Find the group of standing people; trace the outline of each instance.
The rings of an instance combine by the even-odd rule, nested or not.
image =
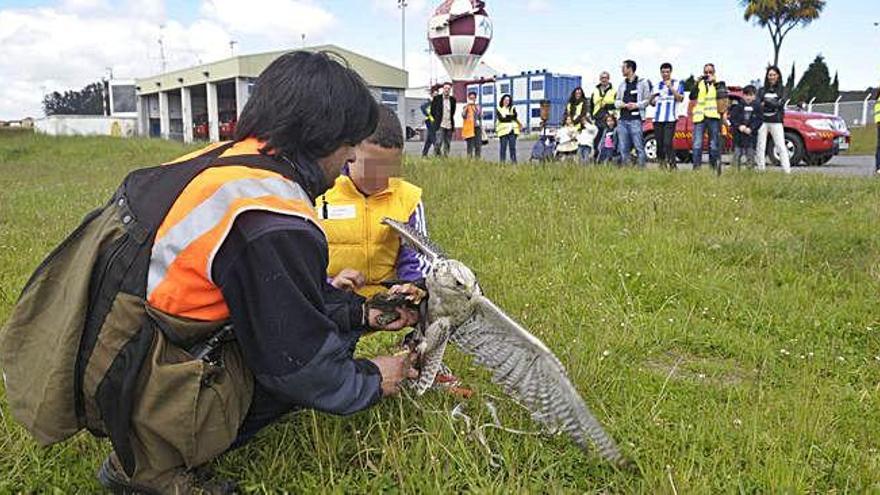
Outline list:
[[[596,161],[600,163],[613,162],[621,165],[630,160],[642,167],[647,165],[643,127],[651,106],[658,161],[663,168],[675,169],[677,161],[673,144],[678,120],[679,106],[687,98],[695,103],[692,110],[693,130],[692,163],[695,170],[702,168],[704,145],[708,150],[709,164],[717,173],[721,173],[721,128],[726,119],[729,123],[734,140],[734,160],[738,167],[744,158],[756,164],[759,171],[766,168],[766,148],[768,136],[772,138],[783,170],[790,174],[790,162],[784,135],[785,93],[780,69],[773,65],[766,70],[763,87],[745,86],[742,101],[735,101],[729,109],[720,107],[718,101],[726,98],[726,85],[718,80],[714,63],[705,64],[702,75],[688,94],[683,81],[672,78],[673,66],[667,62],[660,65],[660,81],[655,87],[649,79],[637,76],[637,63],[626,59],[621,66],[623,80],[616,89],[608,72],[601,72],[599,81],[588,98],[582,87],[575,88],[566,104],[561,135],[566,151],[578,154],[582,162]],[[422,155],[426,157],[432,145],[437,156],[447,156],[453,129],[456,102],[447,83],[431,100],[423,105],[427,134]],[[497,110],[496,134],[501,141],[500,160],[516,162],[516,140],[523,127],[509,94],[501,96]],[[481,125],[482,108],[477,102],[477,93],[471,92],[462,114],[463,119],[462,134],[467,142],[468,157],[480,157],[484,134]],[[880,146],[878,146],[878,170],[880,170]]]
[[[433,91],[431,100],[422,105],[421,110],[425,118],[426,136],[422,152],[423,157],[427,156],[433,145],[436,156],[448,156],[451,141],[454,130],[454,117],[456,109],[456,98],[451,94],[452,86],[448,82],[442,86],[439,93]],[[508,151],[513,162],[517,162],[516,140],[523,127],[513,106],[511,95],[506,94],[501,97],[497,111],[496,135],[500,141],[501,147],[500,156],[502,162],[506,161]],[[480,158],[482,145],[487,139],[482,126],[483,107],[477,102],[477,93],[472,91],[467,94],[467,101],[461,112],[462,123],[461,134],[466,143],[467,157],[472,158]]]
[[[649,107],[653,106],[652,118],[657,150],[657,160],[663,168],[676,169],[676,155],[673,143],[678,119],[678,105],[684,102],[686,96],[694,103],[692,111],[693,129],[692,161],[694,170],[702,167],[704,143],[708,149],[710,166],[719,174],[721,170],[721,128],[725,119],[729,120],[734,138],[735,162],[739,166],[743,157],[754,162],[761,171],[766,168],[766,149],[768,134],[773,140],[782,166],[786,174],[790,172],[789,156],[785,144],[783,121],[785,96],[780,70],[776,66],[768,67],[763,87],[758,89],[751,85],[744,88],[742,101],[737,101],[728,109],[719,107],[719,99],[726,96],[726,86],[717,79],[715,66],[711,62],[704,66],[703,73],[691,91],[687,94],[684,82],[672,78],[673,66],[669,63],[663,63],[660,68],[661,81],[655,86],[648,80],[638,77],[636,61],[625,60],[621,67],[624,80],[615,91],[606,72],[601,73],[599,82],[588,101],[580,87],[574,90],[566,106],[563,122],[571,122],[580,129],[593,124],[599,129],[592,147],[592,156],[600,162],[615,162],[619,164],[632,160],[644,168],[647,160],[643,127]]]

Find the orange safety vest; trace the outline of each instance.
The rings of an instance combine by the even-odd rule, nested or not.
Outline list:
[[[219,321],[229,317],[229,311],[220,289],[212,280],[212,265],[214,258],[230,231],[236,218],[244,212],[258,210],[299,217],[310,221],[321,229],[309,197],[300,185],[276,172],[244,165],[231,164],[209,168],[198,174],[179,195],[158,228],[152,250],[147,281],[147,300],[152,307],[171,315],[205,321]],[[247,139],[237,143],[219,156],[228,163],[236,157],[243,156],[242,163],[246,163],[245,155],[258,155],[263,143],[255,139]]]
[[[462,137],[465,139],[471,138],[476,136],[476,119],[482,117],[477,115],[476,106],[468,104],[466,108],[466,116],[463,123],[462,130]]]

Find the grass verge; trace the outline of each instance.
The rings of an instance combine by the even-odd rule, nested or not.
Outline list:
[[[267,429],[251,444],[222,458],[214,467],[252,493],[299,492],[578,492],[667,493],[880,491],[880,316],[877,311],[880,269],[880,183],[861,179],[730,171],[719,179],[708,173],[674,173],[565,166],[506,166],[457,160],[408,161],[406,177],[424,187],[430,233],[449,253],[475,268],[486,293],[555,349],[592,409],[641,470],[638,474],[617,471],[559,437],[523,436],[487,429],[488,446],[504,460],[497,468],[463,423],[449,416],[456,398],[431,393],[416,401],[397,397],[347,419],[302,411]],[[104,202],[127,171],[180,155],[188,149],[165,141],[103,138],[54,138],[29,136],[0,137],[0,323],[4,320],[33,267],[91,208]],[[82,434],[63,444],[40,449],[12,419],[0,392],[0,493],[96,492],[93,472],[109,449],[108,443]],[[449,352],[450,366],[478,394],[464,406],[479,424],[491,420],[484,402],[494,403],[505,426],[534,430],[527,415],[489,383],[488,376],[455,351]],[[361,352],[378,352],[389,346],[388,339],[367,339]]]

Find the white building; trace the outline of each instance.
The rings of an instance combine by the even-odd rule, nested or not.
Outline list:
[[[264,53],[240,56],[136,80],[137,99],[135,112],[139,134],[191,142],[195,139],[215,141],[231,138],[235,124],[252,91],[254,82],[261,72],[277,58],[290,50]],[[378,101],[396,111],[402,123],[406,122],[406,103],[404,91],[407,86],[407,73],[400,69],[332,45],[304,48],[312,52],[324,51],[331,52],[346,60],[349,66],[364,78]]]

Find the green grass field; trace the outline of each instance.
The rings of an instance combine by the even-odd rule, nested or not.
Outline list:
[[[252,444],[221,459],[214,467],[250,492],[349,492],[628,493],[857,493],[880,492],[880,183],[872,180],[772,173],[674,173],[561,166],[517,167],[453,161],[409,161],[405,175],[424,187],[431,234],[449,253],[474,267],[487,294],[554,348],[597,417],[639,467],[640,473],[620,472],[561,437],[518,435],[486,428],[487,445],[504,459],[496,468],[462,421],[450,418],[457,398],[432,392],[415,401],[405,397],[389,399],[371,410],[344,419],[303,411],[266,430]],[[0,323],[4,320],[32,269],[87,211],[105,201],[128,170],[183,154],[182,145],[159,141],[0,135]],[[0,393],[0,493],[92,493],[100,490],[92,474],[110,446],[82,434],[63,444],[40,449],[11,418]],[[532,422],[457,351],[448,352],[450,367],[478,393],[465,403],[466,411],[480,424],[491,421],[484,401],[495,403],[504,426],[534,431]],[[365,352],[381,351],[389,342],[369,339]]]
[[[845,153],[851,155],[874,155],[876,150],[877,136],[876,126],[870,125],[868,126],[851,128],[852,144],[850,149]]]

